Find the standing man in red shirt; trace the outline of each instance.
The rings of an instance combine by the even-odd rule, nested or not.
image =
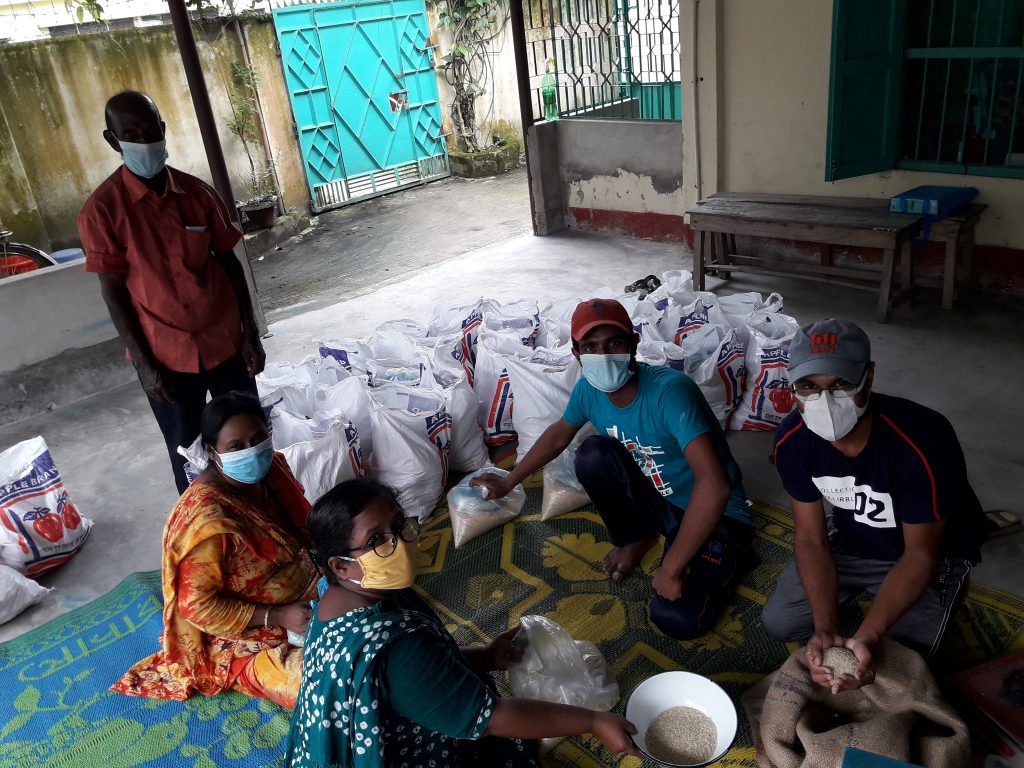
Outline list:
[[[232,225],[227,208],[214,190],[200,179],[166,166],[165,125],[154,102],[142,92],[126,91],[114,95],[106,104],[104,138],[124,162],[88,199],[78,218],[78,229],[86,255],[86,271],[97,273],[112,322],[124,342],[165,439],[179,494],[188,486],[178,446],[188,446],[200,432],[200,416],[208,396],[239,389],[256,395],[254,376],[263,370],[265,360],[242,267],[232,252],[242,234]]]

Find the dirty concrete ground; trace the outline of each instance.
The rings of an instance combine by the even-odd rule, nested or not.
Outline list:
[[[725,293],[750,290],[783,293],[786,311],[802,322],[829,315],[849,318],[862,324],[874,344],[877,390],[918,400],[948,416],[963,443],[972,482],[986,508],[1021,512],[1019,478],[1024,476],[1024,452],[1017,432],[1024,421],[1024,401],[1011,395],[1024,376],[1024,336],[1008,332],[1024,323],[1024,307],[1011,300],[982,297],[974,310],[942,311],[933,293],[913,305],[898,308],[887,326],[875,323],[873,294],[789,279],[750,277],[710,285]],[[161,531],[175,494],[162,441],[141,388],[134,382],[37,418],[0,429],[0,447],[42,433],[79,508],[96,522],[92,534],[79,556],[42,581],[56,588],[42,603],[0,628],[0,640],[12,638],[111,589],[130,572],[159,568]],[[414,274],[348,292],[334,304],[283,315],[271,324],[272,337],[266,341],[270,360],[298,360],[313,350],[313,337],[367,335],[383,321],[406,317],[426,323],[435,303],[485,296],[506,300],[523,296],[536,297],[542,303],[603,285],[619,288],[646,274],[691,266],[691,254],[682,247],[600,235],[572,233],[544,238],[521,236],[422,269]],[[778,503],[786,501],[774,469],[767,460],[772,435],[765,433],[731,432],[728,440],[743,470],[748,495]],[[1024,556],[1024,535],[1019,534],[989,542],[974,579],[1021,595],[1020,565]]]
[[[336,300],[337,295],[361,291],[391,277],[406,275],[444,260],[532,231],[526,170],[522,169],[491,179],[451,178],[320,214],[318,227],[251,261],[253,273],[269,321]]]

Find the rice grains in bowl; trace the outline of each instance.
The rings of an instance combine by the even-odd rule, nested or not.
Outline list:
[[[714,757],[718,738],[717,729],[711,718],[696,708],[685,706],[674,706],[660,713],[649,725],[645,735],[646,746],[651,756],[666,763],[678,765],[694,765],[708,762]]]

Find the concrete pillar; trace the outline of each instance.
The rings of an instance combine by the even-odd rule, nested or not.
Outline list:
[[[546,235],[566,229],[566,215],[563,182],[560,166],[558,144],[558,121],[547,121],[534,124],[526,131],[527,157],[533,204],[533,222],[535,235]]]

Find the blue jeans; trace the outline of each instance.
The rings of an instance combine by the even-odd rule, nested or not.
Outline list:
[[[583,442],[576,456],[576,475],[598,510],[614,545],[623,546],[649,539],[659,534],[665,537],[664,553],[668,551],[675,539],[685,511],[671,503],[659,493],[618,440],[603,436],[592,436]],[[753,533],[752,527],[724,516],[693,558],[682,596],[676,600],[668,600],[655,594],[650,603],[651,622],[668,636],[681,640],[694,639],[710,630],[734,596],[736,585],[750,561],[750,544]]]

